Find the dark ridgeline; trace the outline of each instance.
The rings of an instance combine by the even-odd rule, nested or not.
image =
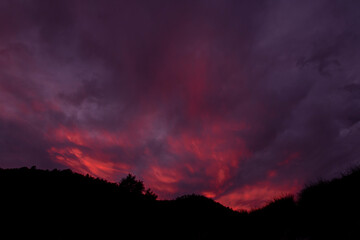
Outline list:
[[[360,170],[356,169],[338,179],[324,181],[308,186],[300,192],[296,202],[293,196],[287,196],[273,201],[263,208],[249,212],[236,212],[208,198],[197,195],[189,195],[167,201],[156,200],[156,195],[149,189],[145,189],[144,184],[130,174],[118,184],[87,176],[80,175],[69,170],[59,171],[38,170],[34,168],[21,168],[19,169],[0,169],[1,215],[2,220],[1,229],[2,239],[280,239],[327,239],[360,239]]]

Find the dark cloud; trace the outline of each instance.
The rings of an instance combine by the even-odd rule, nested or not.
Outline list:
[[[25,166],[30,167],[34,165],[43,168],[63,168],[60,164],[54,163],[50,158],[46,150],[51,146],[40,130],[28,125],[27,122],[21,122],[15,123],[12,121],[1,120],[0,125],[0,151],[1,167],[16,168]]]
[[[359,57],[359,19],[356,1],[323,1],[184,1],[178,2],[158,1],[3,1],[0,5],[0,115],[1,167],[25,165],[39,165],[47,168],[61,166],[113,180],[117,180],[130,171],[138,175],[163,198],[192,192],[205,194],[233,207],[254,207],[282,192],[295,192],[305,183],[321,177],[332,177],[352,165],[357,164],[360,113],[358,69]]]

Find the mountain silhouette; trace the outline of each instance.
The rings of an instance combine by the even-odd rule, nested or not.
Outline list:
[[[41,170],[33,168],[0,169],[1,216],[3,221],[1,234],[9,239],[285,239],[302,240],[329,239],[360,239],[360,169],[356,168],[336,179],[329,181],[323,181],[307,186],[296,196],[289,195],[272,201],[262,208],[251,211],[234,211],[213,200],[200,195],[186,195],[173,200],[157,200],[157,196],[150,189],[146,189],[143,182],[130,174],[118,183],[113,183],[87,175],[86,176],[67,170]]]

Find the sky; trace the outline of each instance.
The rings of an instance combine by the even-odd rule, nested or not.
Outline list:
[[[136,175],[162,199],[172,199],[185,194],[202,194],[234,209],[251,209],[261,207],[275,197],[297,193],[305,184],[337,176],[344,171],[359,164],[360,144],[360,21],[359,0],[281,0],[269,1],[215,0],[149,1],[53,0],[0,0],[0,168],[35,167],[43,169],[67,169],[117,182],[129,173]]]

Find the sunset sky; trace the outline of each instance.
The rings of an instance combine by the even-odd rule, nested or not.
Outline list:
[[[360,163],[360,2],[355,0],[278,0],[274,1],[186,0],[128,0],[36,1],[0,0],[0,168],[11,168],[36,165],[40,169],[67,169],[117,182],[129,173],[134,174],[163,199],[172,199],[185,194],[202,194],[234,209],[248,209],[260,207],[273,198],[288,193],[296,193],[306,184],[322,178],[331,178]]]

